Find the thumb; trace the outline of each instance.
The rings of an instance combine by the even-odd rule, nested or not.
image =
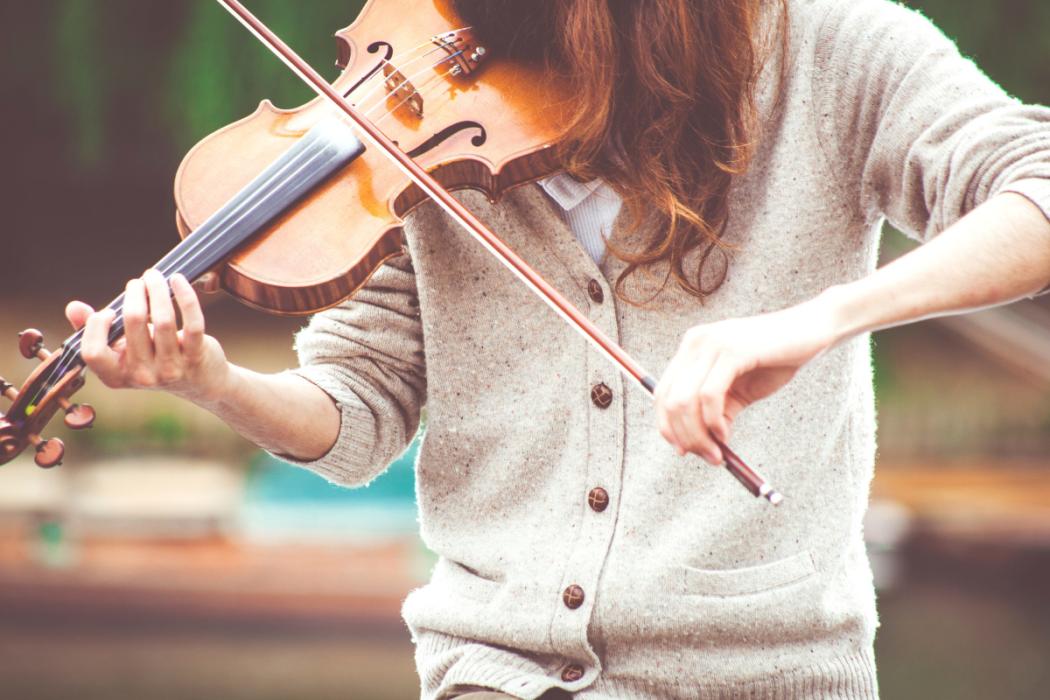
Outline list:
[[[85,323],[87,319],[94,311],[92,307],[80,301],[72,301],[66,307],[65,314],[74,329],[80,329]]]

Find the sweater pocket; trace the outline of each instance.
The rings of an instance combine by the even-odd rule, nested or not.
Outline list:
[[[431,583],[455,595],[479,602],[486,603],[492,600],[503,586],[501,581],[484,577],[469,567],[448,559],[440,558],[435,566]]]
[[[755,594],[801,582],[815,575],[816,569],[810,551],[803,551],[789,557],[758,565],[734,569],[703,569],[683,566],[684,576],[684,593],[688,595],[722,597],[742,596]]]

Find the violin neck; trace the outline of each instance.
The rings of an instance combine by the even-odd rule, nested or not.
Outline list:
[[[192,282],[215,268],[311,191],[339,172],[365,151],[364,146],[344,121],[334,118],[320,121],[283,154],[153,266],[168,279],[180,273]],[[124,335],[123,292],[107,306],[117,313],[108,336],[110,345]],[[65,341],[63,351],[70,354],[68,361],[83,364],[80,355],[81,331],[77,331]]]

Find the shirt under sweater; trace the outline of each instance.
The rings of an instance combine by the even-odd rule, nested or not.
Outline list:
[[[803,367],[786,387],[738,415],[730,445],[785,494],[779,509],[750,497],[727,472],[678,455],[658,434],[651,402],[434,206],[424,203],[404,223],[407,254],[382,267],[353,300],[315,316],[297,338],[301,375],[331,394],[343,416],[338,441],[328,455],[304,466],[347,486],[363,486],[379,475],[415,436],[424,404],[428,415],[416,467],[420,536],[439,557],[430,582],[409,595],[402,612],[413,637],[423,699],[434,700],[465,686],[489,687],[528,700],[559,686],[581,700],[644,698],[873,698],[878,695],[872,647],[878,617],[861,527],[875,460],[875,410],[868,334],[853,337]],[[609,254],[598,263],[580,246],[554,202],[537,186],[519,187],[496,204],[471,191],[458,196],[649,371],[659,376],[690,326],[789,307],[874,270],[884,220],[923,242],[987,199],[1006,190],[1022,193],[1050,214],[1050,109],[1020,104],[992,83],[922,16],[885,0],[790,0],[787,54],[776,50],[759,82],[760,130],[752,166],[734,180],[725,239],[735,245],[724,284],[703,303],[671,285],[644,308],[625,304],[611,290],[624,264]],[[616,222],[610,237],[627,250],[641,245],[646,229],[630,232]],[[646,299],[663,275],[635,274],[628,290]],[[589,497],[600,487],[608,496],[603,508]]]
[[[561,207],[563,217],[582,247],[596,263],[600,264],[606,250],[606,238],[611,234],[614,223],[622,207],[622,199],[611,187],[599,179],[584,183],[562,172],[540,180],[536,184]]]

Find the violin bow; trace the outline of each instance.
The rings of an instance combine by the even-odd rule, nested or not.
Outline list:
[[[434,202],[513,273],[532,291],[593,345],[598,351],[651,396],[655,393],[656,380],[617,343],[608,336],[532,268],[494,233],[360,112],[322,76],[237,0],[216,0],[316,93],[343,112],[357,127],[364,140],[379,150]],[[713,438],[723,453],[725,468],[757,498],[763,498],[775,506],[783,502],[783,496],[719,439]]]

